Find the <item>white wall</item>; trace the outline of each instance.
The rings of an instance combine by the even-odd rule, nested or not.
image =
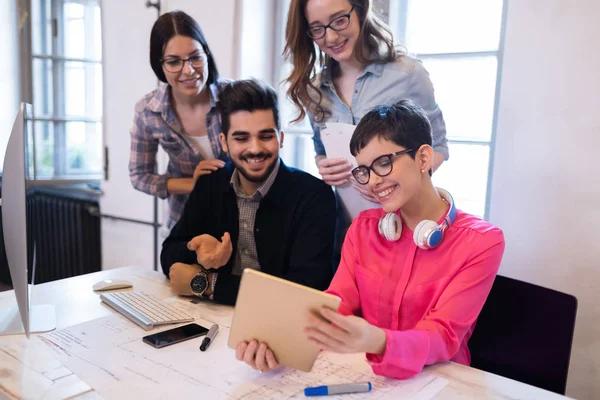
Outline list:
[[[102,18],[104,82],[104,132],[105,144],[109,150],[109,165],[108,180],[104,180],[101,184],[104,195],[101,200],[101,212],[106,214],[149,222],[153,221],[153,201],[151,196],[134,190],[129,180],[128,167],[130,148],[130,129],[132,125],[134,105],[143,95],[156,87],[156,78],[150,67],[148,59],[150,30],[156,17],[156,10],[146,8],[143,1],[102,0]],[[150,226],[106,219],[102,219],[102,268],[107,269],[127,265],[153,266],[153,232]]]
[[[276,13],[277,9],[276,0],[245,0],[241,3],[240,22],[240,43],[239,72],[240,78],[247,78],[252,77],[262,80],[271,84],[275,84],[274,79],[274,54],[276,39]]]
[[[568,395],[581,399],[600,399],[600,304],[597,300],[600,280],[600,251],[595,230],[600,224],[600,184],[597,152],[600,146],[600,56],[598,52],[600,35],[600,2],[596,0],[565,1],[561,0],[510,1],[508,12],[505,54],[501,90],[500,107],[491,198],[490,220],[504,230],[507,246],[500,273],[506,275],[575,295],[579,301],[576,330],[568,384]]]
[[[168,0],[163,2],[164,11],[180,10],[187,13],[198,21],[207,39],[209,45],[216,59],[220,73],[223,77],[234,78],[237,71],[236,63],[239,57],[236,57],[238,45],[236,39],[238,33],[235,22],[236,18],[236,7],[240,7],[237,3],[245,0]]]
[[[123,2],[119,0],[102,0],[102,20],[104,99],[103,103],[105,144],[109,150],[109,168],[108,179],[101,184],[106,194],[102,200],[102,212],[109,214],[152,222],[152,204],[151,197],[133,189],[129,179],[128,167],[130,148],[130,130],[133,123],[134,105],[143,95],[156,88],[156,78],[149,64],[149,38],[152,25],[156,18],[156,11],[145,7],[142,1],[130,2]]]

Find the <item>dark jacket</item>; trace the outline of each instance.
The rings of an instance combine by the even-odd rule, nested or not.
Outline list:
[[[261,201],[255,220],[255,240],[259,264],[263,272],[321,290],[327,289],[332,277],[332,254],[335,223],[335,199],[332,189],[322,181],[305,172],[287,167],[281,162],[275,181],[267,194]],[[239,230],[239,216],[236,196],[230,182],[234,167],[229,164],[218,171],[200,177],[185,206],[183,214],[163,244],[161,263],[164,273],[168,276],[170,267],[177,262],[190,264],[197,263],[196,253],[187,249],[187,242],[200,234],[209,234],[220,240],[224,232],[229,232],[232,240],[233,252],[227,264],[219,269],[214,295],[215,301],[227,304],[235,304],[241,277],[231,274],[236,255]]]

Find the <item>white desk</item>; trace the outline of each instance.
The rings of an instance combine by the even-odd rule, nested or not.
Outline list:
[[[38,340],[27,340],[24,335],[0,337],[0,399],[3,393],[11,398],[38,398],[59,399],[63,398],[90,399],[101,398],[96,391],[63,366]],[[162,298],[174,296],[162,273],[145,270],[139,267],[126,267],[81,276],[39,285],[35,287],[32,300],[33,304],[50,303],[56,305],[57,329],[63,328],[113,314],[112,310],[100,302],[98,295],[92,291],[92,285],[101,279],[126,279],[132,282],[135,290],[142,290]],[[435,399],[565,399],[565,397],[531,386],[455,363],[447,362],[428,367],[428,371],[449,381],[448,385],[437,395]],[[15,304],[13,291],[0,293],[0,308]]]

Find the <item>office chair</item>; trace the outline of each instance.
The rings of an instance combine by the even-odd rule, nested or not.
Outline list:
[[[470,366],[560,394],[565,394],[577,307],[577,299],[571,295],[498,275],[495,280],[491,291],[479,317],[469,344],[472,358]]]

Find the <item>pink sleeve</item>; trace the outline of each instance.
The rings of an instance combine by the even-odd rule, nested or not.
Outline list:
[[[346,234],[342,249],[341,261],[329,287],[326,292],[337,296],[341,298],[342,302],[338,311],[341,315],[355,315],[359,313],[360,308],[359,295],[355,280],[354,269],[355,258],[354,253],[354,244],[356,227],[356,223],[353,223]]]
[[[417,324],[414,329],[403,331],[385,329],[386,337],[386,349],[382,356],[367,353],[367,358],[376,374],[401,379],[409,378],[420,372],[424,366],[451,359],[458,351],[467,333],[476,320],[487,298],[498,270],[504,250],[504,241],[501,231],[495,230],[486,234],[486,248],[468,262],[450,282],[433,308]]]

